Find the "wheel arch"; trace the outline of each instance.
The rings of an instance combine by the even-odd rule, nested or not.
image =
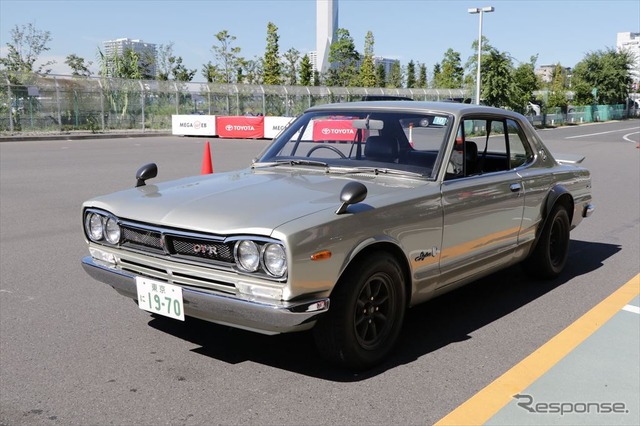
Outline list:
[[[547,197],[545,205],[544,218],[545,223],[550,214],[557,205],[561,205],[566,208],[571,223],[573,221],[574,207],[574,201],[573,197],[568,189],[561,185],[555,185],[550,191]]]
[[[408,309],[410,303],[412,292],[412,287],[411,272],[408,260],[403,251],[395,242],[387,240],[377,240],[362,244],[355,249],[343,268],[337,283],[340,284],[343,277],[351,267],[361,261],[374,252],[379,252],[386,253],[393,257],[399,264],[404,282],[405,292],[405,304]]]
[[[561,185],[556,185],[550,190],[546,199],[542,213],[542,219],[536,231],[536,237],[535,242],[531,247],[530,254],[536,246],[545,227],[551,213],[555,208],[555,207],[559,205],[565,208],[569,217],[570,224],[573,220],[574,208],[574,201],[573,197],[568,189]]]

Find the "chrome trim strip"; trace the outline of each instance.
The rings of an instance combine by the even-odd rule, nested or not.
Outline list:
[[[183,296],[185,315],[209,321],[214,322],[267,334],[274,334],[302,329],[329,309],[329,298],[317,298],[296,302],[288,302],[276,301],[271,302],[252,300],[239,296],[185,287],[181,286],[183,290]],[[87,256],[82,259],[82,266],[86,273],[96,280],[109,285],[121,294],[137,301],[137,291],[135,281],[135,275],[118,269],[110,265]]]

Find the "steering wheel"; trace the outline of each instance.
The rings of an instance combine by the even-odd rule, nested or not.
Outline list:
[[[338,154],[341,158],[345,159],[347,158],[344,153],[343,154],[340,150],[333,146],[329,145],[317,145],[309,150],[306,156],[310,157],[313,152],[317,150],[322,148],[331,150]]]

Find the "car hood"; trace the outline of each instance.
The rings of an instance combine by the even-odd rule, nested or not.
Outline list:
[[[136,220],[156,225],[221,234],[248,233],[270,234],[277,227],[292,220],[327,209],[337,210],[340,205],[340,191],[351,179],[346,176],[312,172],[246,169],[240,171],[192,177],[154,185],[147,185],[99,197],[84,203],[84,207],[94,207],[106,210],[122,219]],[[358,180],[367,186],[368,195],[364,203],[374,206],[384,205],[386,196],[397,196],[400,190],[430,184],[425,180],[393,177],[358,175]]]

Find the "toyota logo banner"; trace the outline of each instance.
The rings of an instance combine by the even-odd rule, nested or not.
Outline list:
[[[222,138],[238,138],[259,139],[264,137],[264,116],[218,116],[216,119],[216,127],[218,132],[218,136]]]
[[[313,141],[352,141],[355,139],[356,131],[353,126],[353,120],[348,120],[341,119],[337,120],[318,120],[314,121],[313,134]]]

